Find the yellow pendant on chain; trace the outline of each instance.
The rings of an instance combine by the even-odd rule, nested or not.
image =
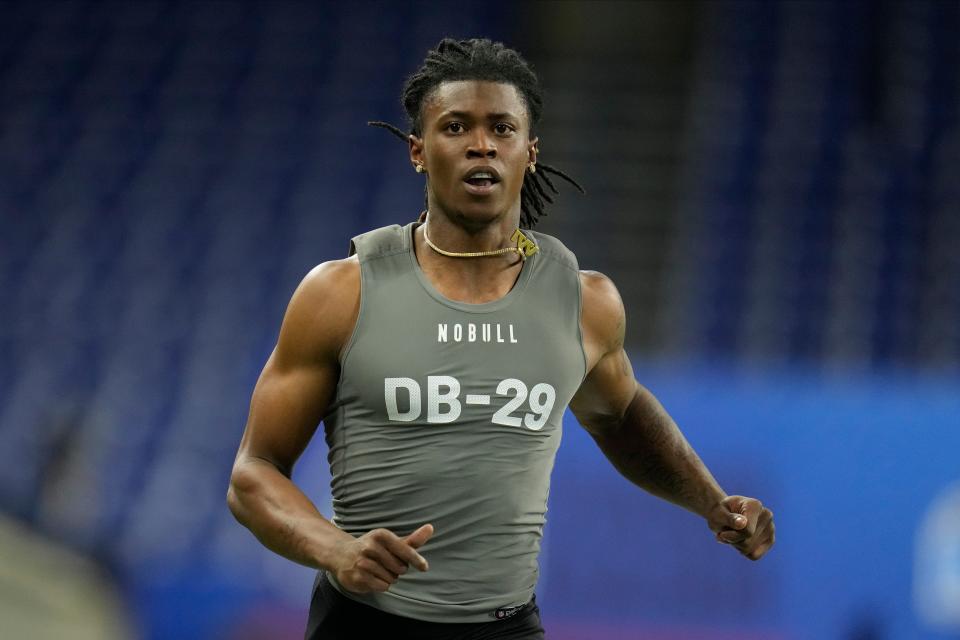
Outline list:
[[[518,228],[511,237],[511,242],[516,242],[518,251],[524,259],[533,255],[539,250],[539,247],[524,235],[520,229]]]

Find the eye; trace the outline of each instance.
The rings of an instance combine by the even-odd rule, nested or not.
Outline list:
[[[464,131],[464,126],[459,122],[450,122],[446,127],[447,130],[454,134],[460,133]]]
[[[500,135],[506,135],[514,131],[513,127],[511,125],[504,123],[497,123],[494,128],[495,132]]]

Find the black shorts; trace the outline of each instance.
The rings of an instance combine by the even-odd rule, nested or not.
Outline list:
[[[319,571],[313,590],[305,636],[305,640],[363,640],[384,638],[390,640],[544,640],[544,630],[541,624],[539,610],[534,597],[516,613],[505,619],[474,623],[441,623],[417,620],[388,613],[348,598],[331,585],[324,571]]]

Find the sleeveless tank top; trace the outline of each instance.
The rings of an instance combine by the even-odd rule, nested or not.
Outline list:
[[[357,594],[346,590],[329,574],[331,583],[348,597],[396,615],[437,622],[480,622],[504,617],[530,600],[539,574],[537,558],[544,525],[551,470],[560,441],[563,412],[587,373],[580,326],[581,296],[576,257],[556,239],[541,233],[523,231],[540,249],[524,263],[514,287],[501,299],[477,305],[452,300],[440,295],[422,272],[413,250],[413,234],[418,222],[404,226],[392,225],[357,236],[351,241],[361,266],[361,304],[356,326],[343,354],[336,396],[324,419],[336,526],[356,537],[376,528],[385,528],[402,537],[426,523],[434,524],[434,535],[420,550],[431,566],[426,573],[411,567],[386,593]]]

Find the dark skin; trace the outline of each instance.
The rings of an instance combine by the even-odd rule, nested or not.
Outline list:
[[[355,538],[325,519],[291,479],[294,465],[309,442],[335,394],[342,352],[358,318],[360,298],[360,268],[356,256],[321,264],[309,272],[294,293],[286,311],[276,347],[266,363],[253,393],[248,420],[234,465],[227,497],[231,511],[266,547],[300,564],[332,571],[344,587],[355,592],[386,591],[410,568],[427,571],[427,560],[418,551],[434,533],[430,522],[405,535],[379,528]],[[524,173],[537,158],[537,139],[531,136],[525,104],[514,86],[474,80],[441,83],[422,108],[422,137],[409,136],[410,159],[414,165],[422,163],[427,176],[429,216],[416,230],[414,251],[424,273],[438,291],[452,300],[478,304],[501,298],[512,288],[523,265],[516,254],[474,259],[449,258],[432,251],[422,238],[425,227],[434,243],[447,251],[483,251],[506,246],[521,217],[519,195]],[[588,374],[569,406],[606,456],[625,477],[650,492],[702,516],[719,541],[732,545],[749,559],[760,559],[774,544],[773,514],[756,499],[725,494],[654,396],[635,380],[624,347],[625,315],[620,297],[611,280],[596,272],[582,271],[582,328]],[[478,194],[463,183],[466,172],[479,165],[495,169],[501,180],[490,192]]]
[[[526,110],[513,86],[499,83],[462,81],[444,83],[426,99],[422,111],[422,138],[409,136],[409,153],[412,164],[423,166],[427,177],[429,214],[425,227],[433,243],[447,251],[458,252],[495,250],[510,244],[509,239],[518,225],[521,210],[519,196],[525,174],[530,164],[535,164],[537,138],[529,138]],[[519,275],[522,262],[517,254],[471,260],[453,259],[433,252],[424,242],[423,227],[417,229],[416,252],[423,271],[440,292],[451,299],[483,303],[501,298],[510,290]],[[480,166],[489,167],[498,173],[500,180],[489,195],[472,195],[463,180],[467,172]]]

